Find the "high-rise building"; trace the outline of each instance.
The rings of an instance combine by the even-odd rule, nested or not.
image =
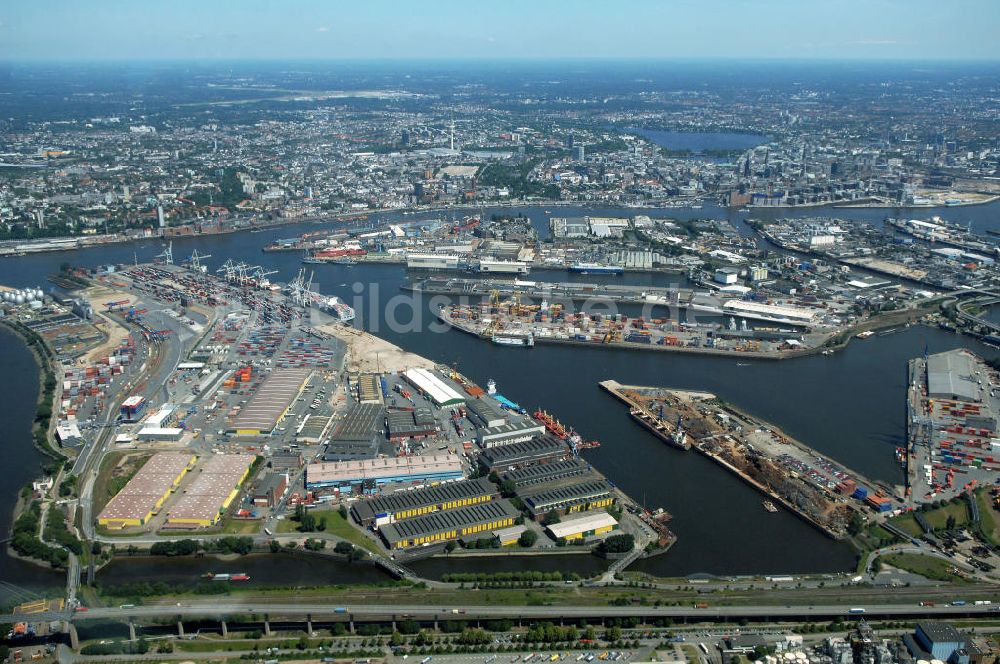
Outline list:
[[[131,198],[130,189],[129,185],[123,185],[123,192],[122,197],[124,202],[129,203]]]
[[[575,138],[573,133],[571,133],[567,141],[567,146],[571,151],[574,147],[574,142]]]
[[[577,161],[583,162],[585,159],[585,145],[576,146],[577,157]]]
[[[401,144],[404,146],[409,146],[410,142],[410,135],[409,131],[404,129],[401,134]]]
[[[165,222],[164,213],[162,205],[158,205],[157,208],[157,213],[158,227],[162,229],[165,227]]]

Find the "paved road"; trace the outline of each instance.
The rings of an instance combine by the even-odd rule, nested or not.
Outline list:
[[[362,605],[350,607],[345,611],[337,612],[335,604],[302,602],[292,603],[255,603],[209,602],[200,604],[133,606],[95,608],[75,614],[57,613],[34,614],[31,620],[56,620],[69,618],[75,620],[118,620],[126,623],[130,619],[165,617],[179,617],[188,618],[254,614],[275,616],[295,616],[312,615],[315,619],[343,617],[385,619],[408,617],[419,620],[446,619],[457,614],[463,619],[561,619],[608,617],[664,617],[715,620],[730,618],[779,618],[800,619],[804,617],[824,618],[851,615],[846,605],[725,606],[696,609],[689,606],[648,607],[588,606],[468,606],[456,614],[450,607],[419,605]],[[865,616],[891,617],[984,615],[1000,612],[1000,605],[975,605],[971,603],[961,606],[921,606],[914,604],[882,604],[865,606]],[[0,616],[1,622],[14,622],[18,616]]]

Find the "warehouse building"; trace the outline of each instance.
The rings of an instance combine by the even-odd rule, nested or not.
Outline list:
[[[271,469],[278,472],[296,470],[300,468],[304,465],[304,460],[301,453],[289,450],[281,450],[274,453],[270,460],[270,465]]]
[[[545,429],[543,425],[532,419],[513,415],[509,421],[497,426],[477,429],[476,442],[484,449],[526,442],[545,433]]]
[[[283,473],[270,473],[258,482],[253,491],[253,501],[254,505],[262,507],[273,507],[280,501],[286,490],[288,485],[288,476]]]
[[[373,404],[353,404],[347,410],[343,418],[335,427],[323,457],[324,461],[345,461],[355,459],[368,459],[377,456],[380,444],[384,438],[385,410],[384,406]]]
[[[327,416],[320,416],[307,414],[297,428],[295,436],[296,442],[310,444],[319,444],[327,434],[331,428],[332,418]]]
[[[479,456],[479,462],[486,472],[495,472],[499,473],[532,464],[545,463],[567,459],[572,457],[571,449],[564,441],[554,436],[545,434],[527,441],[488,448]]]
[[[454,254],[423,254],[411,253],[407,255],[407,269],[430,269],[435,270],[454,269],[458,269],[459,261],[459,256]]]
[[[592,468],[588,463],[578,457],[574,457],[563,461],[557,461],[545,464],[532,465],[505,472],[499,475],[501,482],[511,482],[518,491],[522,490],[532,486],[551,483],[584,476],[592,473]]]
[[[183,429],[175,427],[161,427],[145,426],[138,431],[137,436],[138,440],[145,442],[160,443],[170,443],[179,442],[182,438],[184,433]]]
[[[608,533],[615,529],[619,523],[610,515],[602,510],[563,519],[558,523],[550,525],[546,529],[552,538],[557,540],[563,539],[569,541],[583,539]]]
[[[99,525],[110,528],[140,527],[146,524],[156,511],[160,508],[188,471],[195,463],[196,457],[189,453],[168,453],[162,452],[151,457],[118,494],[112,498],[98,516]]]
[[[975,374],[972,358],[962,350],[956,350],[930,355],[927,359],[927,393],[929,398],[939,398],[971,402],[981,402],[981,394]]]
[[[395,442],[407,439],[419,439],[436,435],[437,431],[437,423],[430,409],[422,407],[409,411],[390,412],[387,417],[388,439]]]
[[[199,474],[169,509],[167,515],[167,525],[177,527],[207,527],[215,524],[239,493],[240,486],[247,477],[254,460],[253,455],[214,455],[195,471]]]
[[[497,539],[501,547],[514,545],[518,543],[521,536],[528,528],[523,525],[515,525],[509,527],[503,528],[493,531],[492,535]]]
[[[301,393],[312,374],[312,370],[308,368],[290,368],[280,367],[273,370],[263,382],[237,417],[233,427],[237,435],[269,435],[284,417],[295,400]]]
[[[501,426],[508,422],[507,414],[494,399],[478,398],[470,399],[466,404],[469,418],[477,428],[489,428]]]
[[[539,492],[526,495],[519,495],[532,517],[537,520],[541,518],[546,514],[553,511],[562,514],[568,514],[607,507],[615,503],[611,485],[606,480],[600,479],[589,480],[552,488],[542,487]]]
[[[507,499],[500,499],[461,508],[433,513],[388,524],[379,528],[378,532],[389,549],[401,549],[444,542],[481,533],[487,533],[512,526],[519,515],[518,511]]]
[[[411,490],[403,490],[355,503],[351,509],[352,516],[361,525],[367,527],[374,526],[379,527],[386,524],[435,512],[456,509],[493,500],[499,496],[496,486],[485,477],[470,480],[444,483],[434,486]]]
[[[463,404],[466,400],[457,390],[450,385],[435,372],[431,370],[422,368],[412,368],[403,372],[403,378],[422,394],[427,396],[436,406],[441,407]]]
[[[362,404],[367,404],[382,405],[384,401],[380,375],[376,374],[363,374],[358,377],[357,381],[359,397],[358,401]]]
[[[328,488],[348,488],[359,487],[366,483],[373,488],[396,482],[404,482],[408,483],[442,481],[463,478],[461,461],[454,455],[428,455],[418,456],[392,457],[334,462],[313,463],[306,466],[305,479],[307,489]]]

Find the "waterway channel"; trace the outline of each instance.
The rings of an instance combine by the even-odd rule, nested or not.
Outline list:
[[[767,513],[757,493],[701,456],[668,448],[634,424],[620,405],[599,389],[596,382],[610,378],[626,384],[645,384],[709,390],[866,475],[896,484],[903,479],[892,452],[904,437],[905,360],[922,353],[925,345],[931,353],[965,345],[990,358],[997,352],[967,338],[919,326],[851,344],[843,353],[777,362],[739,362],[726,358],[555,346],[520,349],[496,347],[457,331],[432,331],[434,305],[429,299],[415,305],[399,295],[407,271],[398,265],[328,265],[313,265],[322,293],[338,295],[358,310],[360,324],[406,349],[458,368],[481,385],[493,377],[504,394],[530,408],[541,406],[572,425],[586,438],[601,439],[603,447],[585,453],[588,460],[638,501],[673,512],[679,542],[670,553],[637,564],[639,568],[661,575],[819,572],[848,570],[855,559],[848,545],[833,542],[787,512]],[[29,427],[34,404],[16,408],[13,403],[37,389],[34,369],[24,347],[5,336],[0,347],[0,366],[11,366],[6,375],[11,396],[4,414],[7,434],[0,442],[8,460],[10,481],[0,493],[0,524],[6,522],[18,488],[36,474],[40,455],[31,447]],[[174,256],[185,257],[196,247],[214,268],[230,257],[278,269],[275,280],[289,281],[300,267],[300,256],[290,252],[262,253],[261,246],[317,228],[313,223],[259,232],[174,240]],[[17,287],[40,285],[65,262],[91,267],[150,260],[163,249],[161,241],[150,241],[69,252],[0,259],[0,283]],[[544,231],[551,216],[649,214],[660,217],[741,220],[750,215],[707,205],[701,209],[640,210],[552,207],[488,209],[484,212],[525,213]],[[936,214],[979,230],[1000,227],[1000,202],[982,206],[894,212],[920,218]],[[571,276],[559,271],[534,271],[529,279],[602,281],[666,286],[684,281],[676,274],[628,274],[622,277],[590,275]],[[772,217],[824,215],[876,224],[893,211],[812,209],[758,212]],[[0,581],[25,582],[30,575],[6,558],[0,566]],[[390,217],[407,221],[445,217],[443,213]],[[386,324],[393,317],[402,327]]]

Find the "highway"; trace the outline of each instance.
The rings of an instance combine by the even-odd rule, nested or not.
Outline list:
[[[208,602],[196,604],[100,607],[83,612],[40,613],[31,615],[31,621],[68,619],[73,621],[94,620],[114,620],[129,622],[144,618],[205,618],[255,614],[273,618],[303,616],[375,621],[407,618],[426,621],[446,619],[458,614],[462,620],[495,619],[556,620],[560,619],[630,617],[652,618],[665,617],[709,621],[744,618],[753,619],[826,619],[851,615],[849,605],[757,605],[708,607],[699,609],[692,606],[536,606],[500,605],[468,606],[461,609],[439,606],[395,604],[363,605],[351,606],[338,612],[338,605],[301,601],[293,603],[258,603]],[[863,606],[865,617],[891,618],[952,617],[980,616],[1000,613],[1000,605],[977,605],[970,602],[961,606],[950,605],[922,606],[916,604],[880,604]],[[25,615],[2,615],[0,622],[11,622],[25,619]]]

